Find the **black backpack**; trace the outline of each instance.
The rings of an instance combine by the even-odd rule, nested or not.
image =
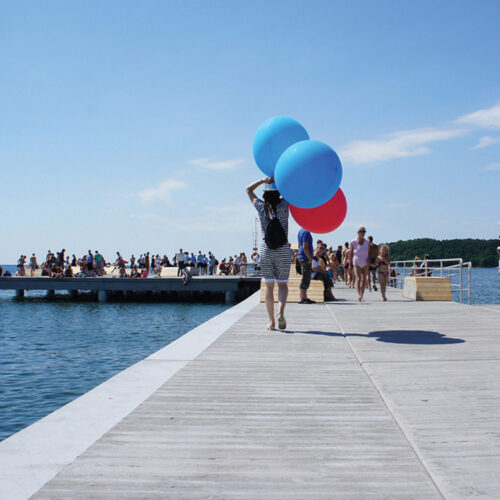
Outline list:
[[[268,248],[275,250],[280,248],[287,243],[287,237],[284,230],[275,214],[273,213],[271,208],[269,206],[268,219],[268,223],[265,232],[265,242]]]

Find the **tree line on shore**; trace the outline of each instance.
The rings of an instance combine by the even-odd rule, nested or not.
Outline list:
[[[466,262],[470,261],[474,267],[496,267],[498,264],[498,257],[496,249],[499,244],[498,239],[462,239],[440,240],[428,238],[415,239],[386,243],[390,246],[391,260],[412,260],[416,256],[423,258],[424,254],[429,254],[432,259],[461,258]]]

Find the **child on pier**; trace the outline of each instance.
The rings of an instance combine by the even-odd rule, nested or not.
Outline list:
[[[389,247],[386,245],[382,245],[380,248],[379,255],[377,259],[378,277],[382,299],[383,301],[387,301],[386,294],[386,290],[389,277],[389,268],[390,262],[389,251]]]

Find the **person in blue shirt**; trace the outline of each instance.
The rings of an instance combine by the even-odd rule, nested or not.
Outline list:
[[[301,269],[301,273],[302,277],[300,285],[300,299],[299,304],[310,304],[315,302],[307,298],[307,291],[310,285],[312,273],[313,241],[311,233],[305,229],[301,228],[298,233],[298,238],[299,250],[297,258]]]

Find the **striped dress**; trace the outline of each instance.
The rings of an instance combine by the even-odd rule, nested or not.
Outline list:
[[[288,282],[291,264],[292,252],[288,242],[280,248],[275,250],[268,248],[265,242],[265,233],[269,221],[265,209],[265,204],[261,199],[256,199],[254,205],[258,213],[262,229],[262,238],[260,254],[261,256],[261,266],[263,277],[265,282]],[[288,229],[289,207],[288,203],[283,199],[278,205],[276,215],[288,238]]]

